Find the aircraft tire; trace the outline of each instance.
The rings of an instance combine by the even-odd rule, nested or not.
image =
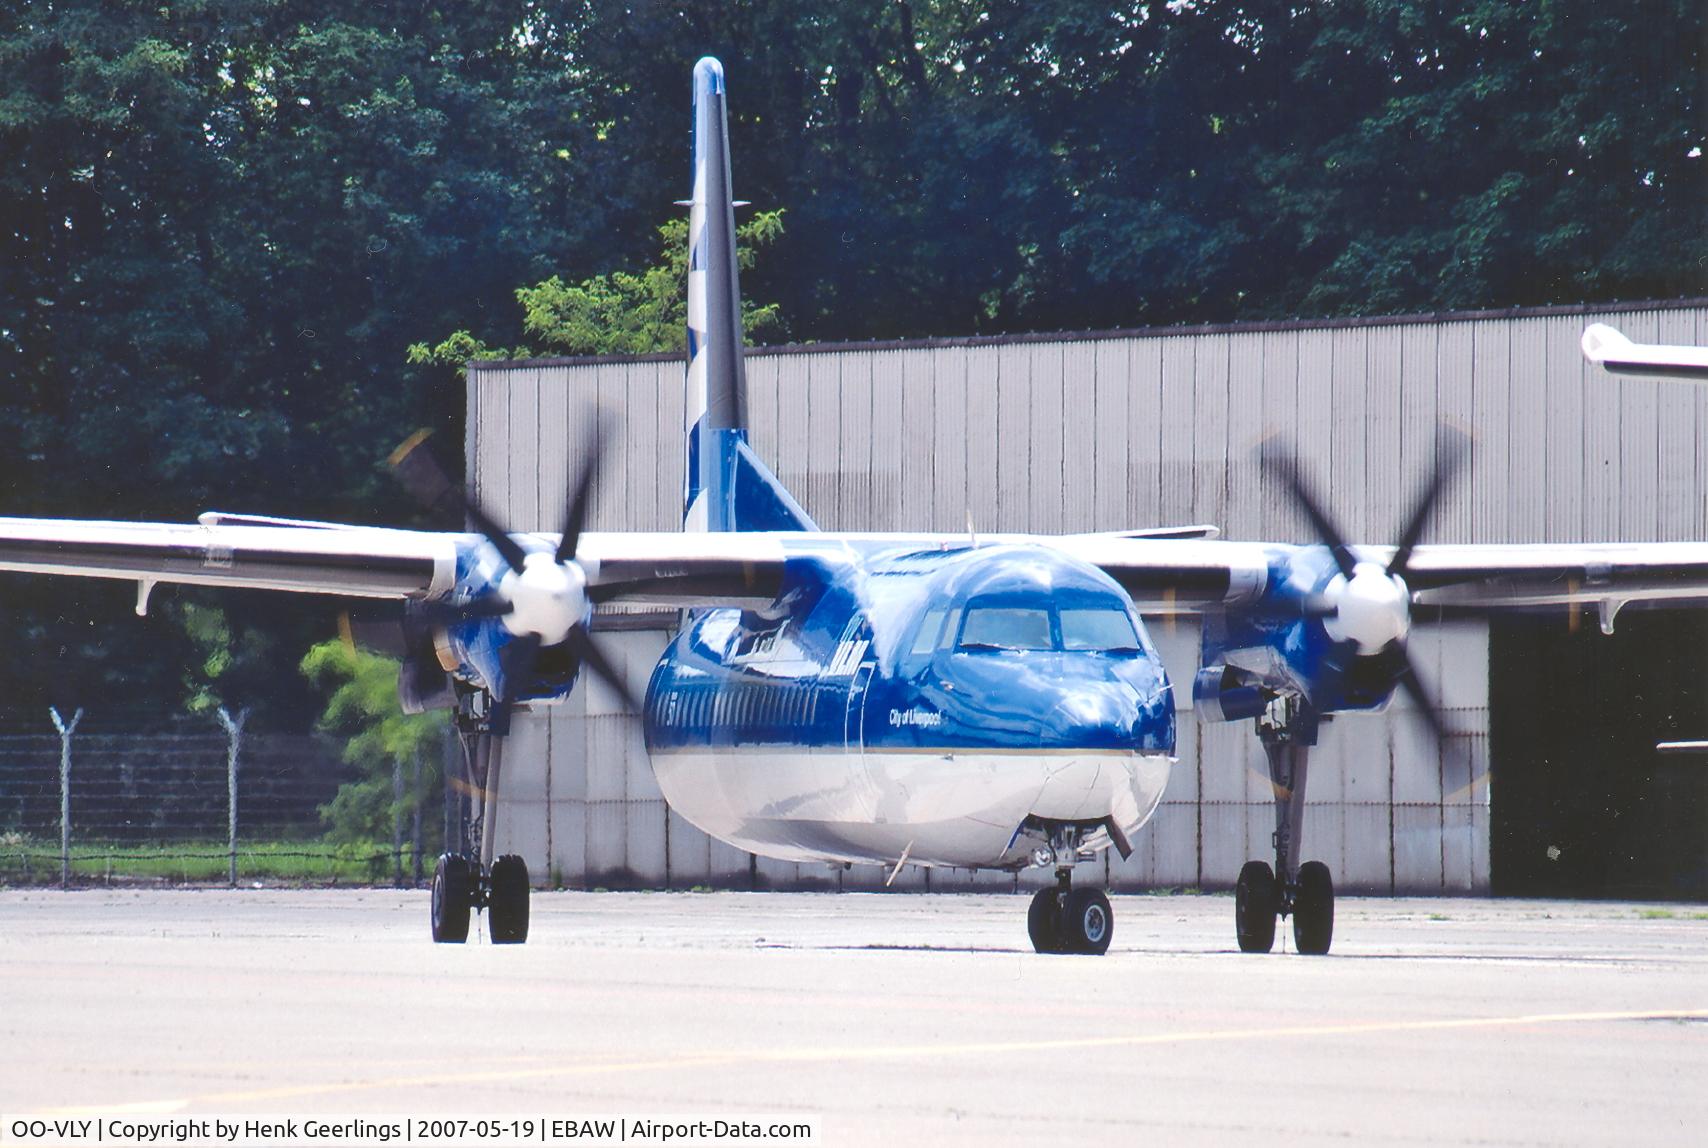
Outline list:
[[[431,886],[431,938],[437,943],[464,943],[467,939],[472,898],[472,873],[467,859],[459,855],[441,854],[437,862]]]
[[[1106,895],[1099,889],[1074,889],[1067,895],[1060,925],[1060,934],[1063,942],[1062,951],[1092,955],[1102,955],[1108,951],[1113,935],[1114,925],[1112,908]]]
[[[1272,950],[1277,919],[1278,899],[1274,874],[1267,862],[1249,861],[1241,870],[1235,890],[1236,930],[1239,947],[1242,952],[1266,953]]]
[[[530,890],[527,866],[523,858],[516,855],[504,855],[494,861],[490,877],[489,900],[489,929],[491,941],[496,944],[520,944],[526,941],[529,929],[529,898]]]
[[[1058,925],[1059,909],[1057,888],[1053,886],[1036,891],[1030,903],[1027,918],[1028,934],[1037,953],[1054,953],[1062,951],[1060,932]]]
[[[1334,925],[1334,894],[1332,878],[1328,867],[1320,861],[1312,861],[1300,866],[1293,924],[1296,947],[1300,954],[1323,955],[1328,953],[1331,945]]]

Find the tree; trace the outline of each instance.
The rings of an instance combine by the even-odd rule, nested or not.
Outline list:
[[[301,662],[301,671],[312,683],[332,690],[319,723],[321,729],[346,740],[342,758],[357,770],[358,778],[341,786],[333,801],[320,809],[330,840],[353,843],[387,839],[396,818],[407,817],[423,806],[440,784],[439,752],[448,726],[446,710],[410,715],[402,713],[397,702],[398,661],[365,652],[336,639],[314,645]],[[398,765],[412,778],[416,760],[422,763],[422,787],[407,791],[402,804],[395,800],[393,777]]]
[[[615,271],[566,285],[558,275],[514,292],[523,312],[523,330],[532,342],[509,350],[490,347],[466,330],[458,330],[436,345],[413,343],[407,351],[410,363],[460,366],[467,361],[533,357],[554,353],[573,355],[633,355],[681,349],[686,324],[687,222],[677,218],[657,228],[661,249],[658,262],[640,272]],[[737,262],[744,271],[755,266],[755,248],[771,243],[783,233],[782,210],[761,213],[737,227]],[[750,337],[782,327],[780,308],[774,303],[761,306],[746,298],[742,300],[744,329]]]
[[[425,522],[385,476],[382,458],[404,432],[425,424],[458,434],[463,394],[436,364],[489,354],[629,352],[678,346],[681,282],[670,201],[687,190],[688,68],[706,52],[729,63],[735,191],[788,223],[743,280],[750,298],[777,301],[788,321],[760,333],[812,342],[1708,295],[1708,137],[1702,104],[1704,7],[1696,0],[1514,5],[1488,0],[1190,0],[990,0],[696,3],[502,0],[476,5],[241,0],[169,5],[0,1],[0,506],[0,513],[185,520],[209,506],[348,521]],[[42,580],[8,587],[10,658],[0,693],[13,702],[116,691],[174,708],[204,655],[171,610],[137,623],[131,589]],[[197,596],[295,646],[330,626],[311,600],[274,599],[264,612]],[[306,726],[315,707],[298,695],[294,720]]]

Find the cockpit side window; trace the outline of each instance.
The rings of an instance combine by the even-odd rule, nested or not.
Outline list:
[[[928,611],[915,636],[910,653],[915,656],[928,654],[936,648],[946,609],[939,608]]]
[[[961,608],[957,607],[948,611],[937,649],[952,649],[955,645],[960,627],[962,612]]]
[[[1141,647],[1133,623],[1126,611],[1113,606],[1103,607],[1073,607],[1060,609],[1059,616],[1063,648],[1070,651],[1138,651]]]
[[[960,648],[988,648],[1018,650],[1048,650],[1053,648],[1050,614],[1048,608],[1002,605],[970,605],[967,610],[960,637]]]

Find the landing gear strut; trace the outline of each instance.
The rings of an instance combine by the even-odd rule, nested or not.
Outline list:
[[[497,794],[502,762],[502,742],[487,721],[491,708],[479,707],[466,699],[456,716],[457,733],[463,749],[466,787],[471,805],[462,833],[471,843],[471,851],[441,854],[434,873],[431,898],[431,934],[436,943],[464,943],[468,937],[470,910],[487,910],[490,941],[496,944],[525,943],[529,929],[529,876],[525,861],[519,855],[492,856],[496,844]]]
[[[1297,864],[1298,845],[1302,832],[1309,750],[1316,743],[1320,719],[1300,698],[1289,696],[1276,698],[1267,711],[1257,718],[1257,731],[1265,749],[1274,795],[1276,816],[1274,869],[1267,862],[1252,860],[1242,868],[1236,887],[1236,934],[1241,952],[1269,952],[1273,945],[1277,917],[1292,916],[1296,948],[1301,954],[1326,955],[1333,939],[1334,895],[1330,870],[1319,860]]]
[[[1028,908],[1028,933],[1036,952],[1102,955],[1108,950],[1113,934],[1113,912],[1108,898],[1101,890],[1071,887],[1072,870],[1078,859],[1079,832],[1076,826],[1051,830],[1051,849],[1056,867],[1056,886],[1038,890]]]

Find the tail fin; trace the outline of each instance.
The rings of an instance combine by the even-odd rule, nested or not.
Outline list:
[[[818,528],[747,444],[743,337],[722,66],[710,56],[697,62],[693,75],[694,109],[693,165],[687,296],[687,368],[685,381],[687,452],[684,528],[691,531],[814,531]]]

